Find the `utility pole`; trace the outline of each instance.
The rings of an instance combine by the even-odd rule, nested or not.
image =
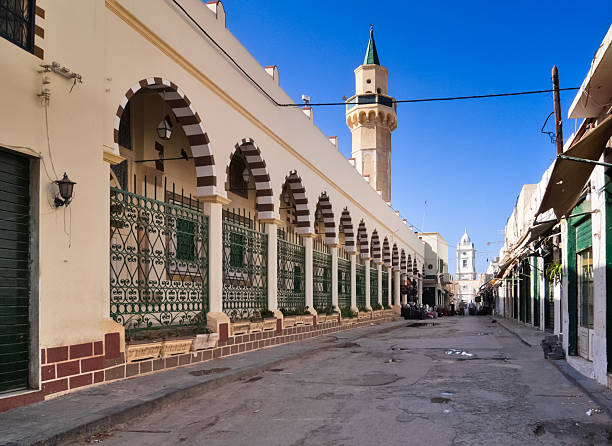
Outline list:
[[[560,102],[559,81],[558,70],[555,64],[552,69],[553,98],[554,102],[555,128],[555,135],[557,151],[557,155],[563,154],[563,138],[562,125],[561,106]]]

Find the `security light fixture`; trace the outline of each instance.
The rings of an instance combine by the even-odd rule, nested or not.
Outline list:
[[[73,190],[75,183],[69,179],[66,173],[64,173],[63,178],[54,182],[58,187],[60,196],[56,196],[54,199],[54,203],[56,207],[64,206],[68,206],[71,202],[73,197]]]
[[[170,139],[172,132],[172,124],[170,119],[167,115],[158,125],[156,130],[158,135],[160,139],[165,140],[166,140]]]
[[[283,200],[286,204],[290,204],[290,196],[289,192],[286,187],[283,191],[282,196]]]

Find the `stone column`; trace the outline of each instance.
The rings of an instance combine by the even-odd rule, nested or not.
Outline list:
[[[277,312],[278,308],[277,294],[278,290],[278,235],[277,231],[281,221],[274,219],[262,219],[261,222],[265,223],[265,230],[268,240],[268,251],[267,274],[268,310]]]
[[[310,310],[314,310],[313,295],[313,239],[316,234],[302,234],[303,239],[305,248],[305,304]]]
[[[332,304],[334,309],[338,309],[338,249],[336,245],[330,245],[330,250],[332,258],[332,263],[331,280]]]
[[[357,253],[351,251],[350,255],[351,277],[351,307],[352,311],[356,312],[358,311],[356,303],[356,257]]]
[[[387,267],[387,273],[388,288],[387,286],[388,293],[386,297],[388,301],[388,306],[392,308],[392,297],[393,293],[392,282],[392,276],[393,272],[391,267],[385,266],[386,269]]]
[[[394,310],[399,314],[401,313],[400,296],[400,272],[399,268],[395,269],[395,267],[393,271],[394,277],[394,291],[393,289],[394,297]]]
[[[422,278],[418,278],[417,281],[417,296],[419,305],[422,305],[423,284],[423,280]]]
[[[367,310],[371,310],[370,292],[371,292],[370,273],[370,266],[371,258],[370,260],[369,258],[364,260],[365,270],[365,296],[366,308]]]
[[[219,196],[212,196],[208,197],[197,197],[204,202],[204,211],[209,217],[209,225],[208,244],[209,248],[208,257],[208,275],[209,279],[208,290],[209,294],[208,299],[207,327],[212,331],[219,334],[220,340],[227,340],[229,332],[229,317],[223,311],[223,303],[222,299],[223,291],[223,260],[224,256],[222,211],[223,205],[231,202],[227,198]]]
[[[382,275],[383,269],[382,271],[383,266],[382,262],[376,262],[377,268],[377,275],[378,279],[377,282],[378,286],[377,293],[377,300],[378,304],[382,306],[383,301],[382,290]]]

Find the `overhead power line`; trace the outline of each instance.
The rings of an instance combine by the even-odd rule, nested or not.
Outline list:
[[[305,105],[300,103],[280,103],[275,99],[249,74],[187,11],[183,7],[177,0],[171,0],[185,15],[233,64],[244,76],[272,102],[277,106],[282,107],[301,107]],[[557,89],[537,90],[477,95],[446,97],[409,99],[400,99],[391,101],[396,104],[403,103],[437,102],[490,98],[540,94],[561,91],[577,90],[581,87],[570,87]],[[345,106],[347,102],[322,102],[320,103],[309,103],[308,106]],[[377,101],[372,104],[377,104]]]
[[[551,89],[547,90],[536,90],[528,91],[512,92],[493,94],[474,95],[449,97],[428,98],[408,99],[402,99],[392,100],[393,103],[414,103],[425,102],[448,101],[476,99],[502,97],[538,94],[554,92],[556,90]],[[334,106],[347,105],[347,102],[329,102],[325,103],[309,103],[308,106]],[[276,104],[283,107],[300,107],[306,104]],[[566,88],[561,88],[557,91],[577,90],[581,87],[568,87]],[[373,104],[377,104],[379,102],[373,102]]]

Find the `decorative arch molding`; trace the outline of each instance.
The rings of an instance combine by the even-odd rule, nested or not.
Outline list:
[[[214,159],[211,149],[209,139],[198,114],[185,94],[176,84],[160,77],[154,77],[141,80],[130,88],[125,94],[117,110],[114,126],[114,147],[115,153],[119,154],[119,127],[121,118],[129,100],[140,90],[145,88],[157,93],[168,104],[177,120],[181,124],[189,142],[196,170],[197,196],[201,197],[214,196],[218,194]]]
[[[392,249],[392,265],[394,269],[398,269],[400,260],[399,255],[399,251],[397,246],[398,245],[394,243]]]
[[[400,260],[400,269],[402,273],[403,274],[407,272],[407,261],[406,254],[404,249],[401,249]]]
[[[296,208],[295,210],[296,214],[296,232],[299,234],[305,234],[312,233],[312,226],[310,220],[310,213],[308,207],[308,201],[302,181],[298,175],[296,170],[290,172],[285,178],[285,183],[292,192]]]
[[[335,228],[335,222],[332,205],[326,192],[323,192],[320,196],[318,200],[318,207],[321,213],[323,219],[325,230],[325,240],[326,244],[331,245],[336,245],[338,241]]]
[[[345,238],[345,248],[347,252],[356,252],[355,239],[353,226],[351,218],[350,213],[347,208],[344,208],[341,214],[340,223],[340,227],[344,234]]]
[[[390,245],[387,237],[385,237],[383,241],[383,247],[382,251],[383,255],[383,262],[385,266],[390,267],[391,265],[391,254]]]
[[[379,237],[376,229],[372,232],[370,248],[372,257],[376,263],[381,261],[381,248],[380,239]]]
[[[272,187],[265,160],[263,158],[260,150],[252,138],[245,138],[235,145],[235,151],[230,154],[229,163],[233,157],[238,152],[242,154],[254,179],[256,192],[256,208],[258,215],[258,219],[275,219]]]
[[[418,269],[416,255],[414,259],[413,258],[412,269],[412,273],[415,277],[416,276],[418,275]]]
[[[414,274],[413,273],[412,257],[410,253],[407,255],[406,268],[406,273],[410,275]]]
[[[369,250],[368,236],[366,227],[365,222],[361,220],[358,227],[358,237],[360,254],[361,258],[366,259],[370,257]]]

